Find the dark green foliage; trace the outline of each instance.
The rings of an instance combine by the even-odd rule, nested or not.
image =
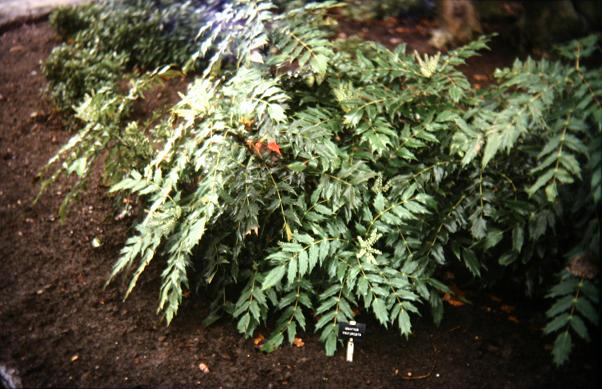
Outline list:
[[[343,2],[346,6],[344,9],[344,13],[351,18],[358,20],[366,20],[378,18],[394,17],[409,11],[424,10],[425,7],[424,0],[379,0],[375,1],[367,0],[344,0]]]
[[[117,89],[116,85],[126,70],[127,55],[114,52],[103,53],[93,49],[64,45],[55,48],[44,64],[43,71],[50,84],[50,93],[56,105],[63,110],[75,109],[76,105],[80,103],[84,96],[102,88]]]
[[[89,27],[80,31],[74,38],[78,44],[87,47],[91,47],[101,52],[119,52],[128,53],[128,67],[136,66],[144,69],[151,70],[156,67],[171,64],[177,64],[181,66],[188,60],[193,51],[194,45],[194,39],[200,18],[190,4],[171,1],[158,1],[154,4],[148,1],[136,0],[104,2],[99,5],[99,11],[90,22]]]
[[[599,304],[598,288],[587,279],[575,277],[567,271],[562,271],[560,282],[553,287],[548,294],[548,298],[552,298],[556,301],[545,314],[550,320],[544,330],[545,334],[557,334],[553,350],[554,363],[559,366],[567,361],[572,347],[572,332],[587,341],[591,340],[585,322],[595,326],[599,325],[598,310],[594,307]]]
[[[516,61],[512,68],[497,71],[497,84],[476,92],[457,66],[487,46],[485,37],[450,53],[427,56],[407,52],[403,44],[392,51],[376,43],[332,41],[327,13],[334,3],[312,4],[278,13],[270,1],[238,1],[225,4],[200,30],[198,51],[192,56],[207,65],[172,110],[172,116],[143,139],[132,123],[125,127],[118,118],[105,125],[104,116],[118,117],[136,93],[133,87],[128,97],[108,93],[103,97],[88,97],[78,111],[88,124],[50,163],[65,161],[54,174],[75,172],[84,178],[100,147],[139,157],[139,166],[117,165],[114,177],[122,177],[110,192],[140,196],[147,207],[123,249],[110,278],[122,273],[132,274],[127,297],[152,259],[164,260],[159,307],[169,324],[177,312],[185,290],[193,288],[193,282],[215,299],[207,323],[224,314],[236,319],[238,331],[249,337],[271,317],[276,317],[274,333],[263,347],[268,352],[313,325],[331,356],[337,348],[337,322],[352,320],[357,306],[372,314],[384,327],[395,326],[405,337],[411,333],[411,318],[423,304],[430,305],[436,322],[442,318],[441,293],[452,293],[437,277],[440,269],[457,260],[478,278],[495,262],[523,275],[528,267],[554,273],[560,268],[559,236],[577,245],[567,258],[588,251],[599,261],[599,197],[600,134],[602,130],[602,71],[584,69],[580,59],[596,50],[597,37],[589,37],[559,51],[568,61]],[[581,316],[588,318],[592,297],[569,304],[555,303],[546,332],[562,331],[553,354],[559,364],[569,354],[571,338],[564,315],[575,313],[569,327],[580,336],[588,335]],[[559,299],[596,290],[597,282],[580,280],[572,287],[550,296]],[[568,223],[576,227],[568,237],[560,227]]]
[[[116,82],[121,80],[126,72],[143,70],[148,71],[166,65],[175,65],[181,67],[188,61],[196,46],[194,41],[204,8],[194,8],[191,2],[179,2],[164,0],[153,2],[138,0],[106,1],[80,7],[59,8],[50,17],[51,23],[64,38],[68,38],[68,42],[55,48],[43,66],[43,71],[49,82],[49,88],[56,105],[62,110],[72,110],[88,94],[104,87],[117,88]]]
[[[51,25],[64,40],[74,36],[79,31],[89,28],[94,22],[100,12],[100,8],[93,4],[76,7],[59,7],[49,15],[49,21]]]

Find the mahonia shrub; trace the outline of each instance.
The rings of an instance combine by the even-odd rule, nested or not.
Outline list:
[[[596,267],[599,256],[600,165],[602,120],[602,71],[585,68],[582,60],[598,49],[595,35],[559,48],[557,61],[527,59],[495,73],[497,83],[476,91],[457,67],[486,47],[486,37],[444,54],[424,55],[409,53],[403,43],[392,50],[373,42],[332,40],[328,11],[335,3],[308,4],[278,12],[270,1],[237,1],[219,4],[200,27],[198,45],[192,59],[204,65],[158,130],[144,133],[119,114],[146,84],[168,70],[164,68],[148,74],[123,97],[104,89],[86,97],[77,112],[87,124],[49,162],[46,185],[64,174],[77,173],[83,182],[102,150],[111,149],[114,183],[110,193],[139,196],[146,207],[116,261],[111,278],[123,273],[131,276],[126,298],[152,260],[163,261],[158,311],[171,323],[193,281],[213,300],[206,324],[226,315],[234,319],[239,332],[248,337],[274,317],[274,330],[262,349],[268,352],[313,326],[331,356],[337,348],[337,322],[353,320],[359,306],[386,327],[393,326],[405,337],[412,332],[411,316],[420,314],[422,305],[430,306],[436,323],[443,317],[442,293],[452,293],[438,277],[441,269],[458,260],[475,277],[482,277],[489,267],[499,264],[520,275],[539,268],[527,284],[562,267],[557,259],[565,255],[567,265],[548,294],[553,300],[545,333],[555,334],[554,359],[559,365],[568,357],[574,335],[588,339],[588,325],[598,325]],[[126,169],[132,154],[139,157],[138,167]],[[568,252],[560,240],[575,244]],[[126,133],[131,142],[119,142]]]

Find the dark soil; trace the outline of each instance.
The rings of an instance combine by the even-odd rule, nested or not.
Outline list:
[[[202,386],[207,387],[422,387],[467,388],[598,387],[597,355],[591,346],[577,343],[570,364],[560,369],[552,368],[550,355],[551,339],[542,337],[544,305],[503,295],[472,295],[474,303],[456,307],[448,305],[442,327],[434,327],[428,314],[414,320],[414,334],[406,341],[395,330],[387,331],[368,319],[368,340],[356,346],[355,362],[346,364],[341,346],[335,357],[327,358],[316,335],[304,334],[305,347],[299,348],[285,346],[269,355],[255,351],[253,341],[240,337],[231,322],[225,321],[208,328],[200,326],[208,305],[202,297],[194,296],[186,299],[178,316],[168,329],[156,314],[159,268],[151,269],[128,300],[122,303],[124,285],[117,282],[104,289],[104,284],[128,232],[130,220],[114,221],[112,198],[107,198],[98,176],[62,225],[57,219],[57,210],[68,183],[63,181],[56,185],[34,206],[32,201],[39,187],[36,172],[71,134],[63,128],[61,119],[41,92],[45,85],[39,64],[59,41],[46,22],[9,31],[0,36],[0,363],[17,368],[25,387],[156,387]],[[471,75],[488,73],[501,59],[484,59],[482,67],[472,67]],[[90,242],[97,236],[103,246],[94,249]],[[198,368],[202,362],[209,368],[208,374]],[[503,58],[504,64],[513,58]]]

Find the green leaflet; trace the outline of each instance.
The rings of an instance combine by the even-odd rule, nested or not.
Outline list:
[[[283,265],[276,267],[270,271],[267,275],[264,280],[261,288],[264,290],[271,288],[280,282],[280,281],[284,276],[286,272],[286,267]]]
[[[575,304],[577,311],[590,321],[594,325],[598,325],[599,320],[599,316],[592,303],[585,298],[579,298]]]
[[[379,321],[382,324],[386,326],[386,325],[389,320],[387,311],[384,300],[383,300],[379,298],[375,298],[372,303],[372,308],[376,317]]]
[[[568,357],[572,348],[572,339],[570,334],[568,330],[567,330],[558,334],[554,342],[552,354],[555,365],[561,365],[565,363],[568,359]]]

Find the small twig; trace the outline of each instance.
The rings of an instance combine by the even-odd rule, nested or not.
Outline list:
[[[402,376],[402,379],[407,380],[417,380],[424,379],[430,377],[431,373],[428,373],[423,375],[417,376],[408,376],[406,375]]]
[[[461,328],[461,326],[458,326],[454,327],[448,330],[448,332],[452,332],[457,330]]]

